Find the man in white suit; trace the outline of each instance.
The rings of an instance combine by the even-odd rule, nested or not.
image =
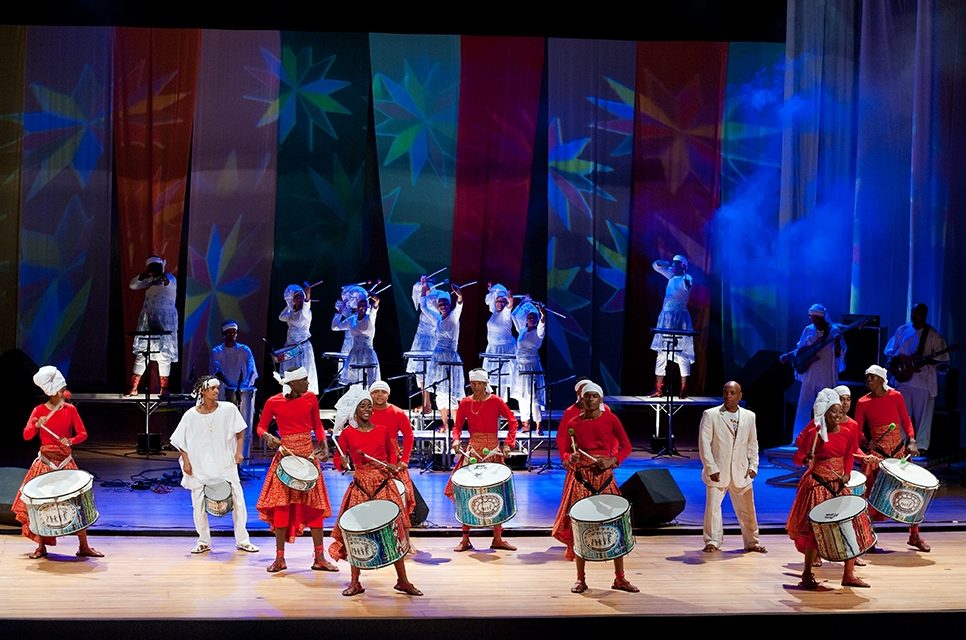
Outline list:
[[[723,404],[704,411],[699,429],[699,453],[703,465],[702,479],[707,486],[704,525],[704,552],[712,553],[719,551],[723,540],[722,504],[725,494],[729,493],[741,529],[745,552],[767,553],[766,549],[759,542],[759,530],[755,510],[752,483],[758,468],[758,445],[754,412],[738,407],[742,396],[741,387],[737,382],[729,381],[723,387]]]

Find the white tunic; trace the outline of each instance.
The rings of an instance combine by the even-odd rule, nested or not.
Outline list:
[[[192,468],[192,475],[184,474],[181,485],[189,489],[195,489],[220,481],[228,481],[235,485],[240,483],[235,459],[236,451],[236,434],[246,430],[247,426],[238,409],[231,403],[219,401],[217,409],[212,414],[203,415],[194,407],[185,412],[178,426],[171,437],[171,444],[179,450],[186,453]]]
[[[171,362],[177,362],[179,357],[178,344],[178,314],[176,306],[177,284],[176,278],[171,273],[166,273],[169,283],[165,286],[162,278],[152,278],[141,280],[136,275],[131,281],[129,285],[132,290],[146,289],[144,302],[138,318],[137,331],[162,331],[171,333],[162,337],[159,345],[157,340],[151,340],[150,350],[154,352],[158,351]],[[133,341],[133,352],[137,354],[147,350],[148,340],[145,336],[137,336]],[[151,360],[158,360],[158,353],[151,353]]]
[[[917,352],[922,330],[916,330],[911,323],[906,323],[898,328],[897,332],[889,341],[884,351],[885,355],[892,356],[902,355],[913,356]],[[897,387],[917,388],[927,390],[931,398],[936,396],[938,392],[936,369],[935,365],[922,366],[922,371],[913,373],[911,378],[905,382],[897,384]],[[945,340],[941,334],[931,326],[925,342],[923,356],[947,348]],[[945,354],[933,358],[938,361],[949,361],[949,354]]]
[[[279,316],[279,320],[287,323],[288,327],[286,341],[286,345],[300,345],[301,353],[297,356],[286,361],[282,364],[283,370],[288,370],[303,367],[308,371],[309,391],[315,394],[319,393],[318,379],[312,343],[309,339],[311,335],[310,330],[312,320],[311,301],[305,301],[300,311],[295,311],[292,305],[288,303]]]

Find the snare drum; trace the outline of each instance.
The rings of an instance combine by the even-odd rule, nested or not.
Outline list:
[[[452,482],[456,512],[456,519],[462,524],[470,526],[492,526],[504,523],[516,516],[516,509],[511,470],[506,465],[495,463],[481,463],[464,466],[453,473]]]
[[[342,531],[348,562],[354,567],[361,569],[377,569],[393,563],[404,557],[409,552],[409,541],[405,528],[399,525],[400,512],[399,507],[393,502],[385,500],[371,500],[357,505],[345,511],[339,518],[339,526]]]
[[[273,351],[273,359],[276,363],[280,364],[290,360],[295,359],[301,356],[303,351],[301,344],[297,345],[287,346],[277,350]]]
[[[842,561],[857,557],[875,545],[876,538],[865,500],[859,496],[847,495],[829,499],[815,506],[808,514],[817,541],[818,553],[822,558],[831,561]]]
[[[939,485],[937,478],[926,469],[914,463],[893,458],[881,460],[878,474],[869,495],[869,504],[878,511],[889,518],[903,523],[918,524],[924,519],[925,512]]]
[[[37,476],[24,485],[21,492],[22,499],[27,509],[30,530],[40,536],[55,537],[73,534],[94,524],[99,515],[94,502],[93,489],[93,476],[86,471],[70,469],[53,471]]]
[[[631,552],[635,545],[630,516],[630,504],[623,496],[605,494],[585,498],[575,503],[571,508],[569,514],[573,533],[574,553],[587,561],[606,561],[622,557]]]
[[[289,455],[281,458],[276,468],[276,475],[281,482],[292,489],[300,491],[308,491],[316,486],[320,474],[318,466],[310,459],[294,455]]]
[[[401,497],[403,506],[405,507],[407,506],[406,493],[406,488],[405,484],[401,480],[393,479],[393,482],[397,490]]]
[[[209,485],[205,485],[204,490],[205,510],[210,514],[214,516],[224,516],[233,510],[233,502],[230,482],[222,481]]]
[[[863,496],[865,492],[865,486],[867,479],[864,474],[857,470],[852,470],[846,488],[849,494],[856,496]]]

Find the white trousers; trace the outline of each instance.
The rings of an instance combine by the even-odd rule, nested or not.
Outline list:
[[[664,376],[666,372],[666,368],[668,363],[667,352],[663,350],[656,351],[657,357],[655,367],[655,375]],[[690,373],[690,361],[679,353],[674,353],[671,361],[677,363],[679,367],[681,376],[688,376]]]
[[[235,545],[241,545],[251,542],[246,528],[247,520],[247,510],[241,484],[231,483],[233,507],[231,514],[234,531]],[[204,487],[191,490],[191,494],[194,522],[200,544],[211,545],[211,537],[208,516],[205,508]]]
[[[752,547],[759,543],[759,529],[756,516],[752,485],[739,489],[732,484],[726,488],[706,486],[706,502],[703,531],[705,544],[711,544],[718,548],[722,546],[723,534],[722,503],[726,493],[730,494],[732,504],[738,520],[742,535],[744,548]]]
[[[159,376],[168,377],[170,373],[172,362],[168,356],[162,353],[151,354],[151,359],[158,363]],[[137,375],[143,375],[146,369],[146,361],[143,353],[139,353],[135,354],[135,359],[133,369],[133,373]]]

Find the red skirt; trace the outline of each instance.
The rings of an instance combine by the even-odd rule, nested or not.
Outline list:
[[[472,435],[467,446],[467,451],[471,446],[475,451],[478,462],[483,462],[483,448],[488,449],[492,455],[485,461],[488,462],[504,464],[505,460],[499,449],[499,442],[497,434],[488,433]],[[461,468],[469,464],[469,459],[465,456],[459,456],[444,490],[444,494],[452,500],[454,497],[454,493],[452,481],[452,474]]]
[[[256,504],[260,519],[269,524],[271,530],[286,529],[286,540],[291,543],[307,529],[322,529],[324,518],[332,516],[332,512],[323,477],[321,472],[317,483],[310,491],[298,491],[287,486],[277,478],[276,469],[283,456],[279,450],[275,455],[267,472],[261,493]],[[313,448],[311,431],[281,437],[283,446],[293,454],[307,458],[312,454]]]
[[[808,516],[811,510],[819,504],[834,497],[850,493],[843,485],[843,467],[841,457],[818,461],[813,469],[803,474],[799,482],[798,489],[786,523],[786,528],[789,538],[793,540],[798,551],[804,554],[808,549],[817,550],[817,543],[811,523]],[[830,492],[829,487],[835,490]]]
[[[593,492],[577,479],[574,466],[568,471],[563,488],[561,500],[551,534],[556,539],[566,545],[565,558],[572,561],[575,557],[573,546],[573,536],[572,525],[569,515],[571,507],[577,502],[585,498],[595,495],[620,495],[620,491],[614,477],[612,469],[596,472],[591,469],[590,465],[577,466],[585,482],[598,490]]]
[[[400,509],[400,513],[397,523],[401,530],[409,531],[410,525],[409,514],[403,504],[402,497],[392,481],[392,477],[382,467],[367,466],[355,468],[353,480],[350,484],[343,498],[340,510],[340,516],[352,507],[370,500],[387,500],[396,504]],[[347,556],[345,548],[343,535],[337,520],[332,532],[333,541],[329,548],[329,553],[334,560],[345,560]]]
[[[408,468],[404,468],[397,474],[396,478],[403,482],[405,486],[406,504],[406,511],[410,521],[416,505],[415,490]]]
[[[50,546],[56,545],[57,537],[37,536],[29,527],[29,519],[26,506],[22,500],[21,493],[24,485],[38,476],[54,471],[50,466],[38,457],[33,462],[27,472],[13,503],[12,508],[16,518],[21,524],[22,535],[39,544]],[[55,464],[60,465],[71,453],[70,449],[61,445],[41,445],[39,453]],[[72,458],[67,464],[59,468],[73,470],[79,469]]]

